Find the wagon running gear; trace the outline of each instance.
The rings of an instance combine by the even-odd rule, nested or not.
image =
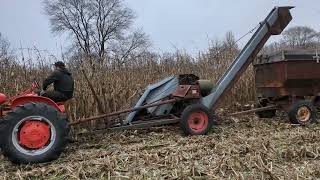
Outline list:
[[[72,76],[70,72],[65,68],[57,68],[45,81],[44,79],[43,86],[43,90],[46,90],[49,85],[53,83],[54,85],[54,91],[59,92],[59,93],[64,95],[67,99],[71,99],[73,97],[74,85],[74,81]],[[50,98],[52,96],[49,96],[52,94],[49,93],[50,95],[47,96],[45,96]],[[60,95],[58,98],[62,98]],[[48,93],[47,91],[45,94],[49,94]]]

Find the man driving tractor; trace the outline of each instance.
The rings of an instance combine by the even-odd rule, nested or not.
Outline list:
[[[42,90],[39,95],[49,98],[54,101],[57,102],[61,102],[66,101],[72,98],[73,97],[74,85],[74,81],[72,75],[66,68],[64,63],[60,61],[58,61],[53,64],[55,68],[54,72],[50,75],[43,81]],[[48,87],[52,82],[54,86],[54,90],[48,91],[46,91]]]

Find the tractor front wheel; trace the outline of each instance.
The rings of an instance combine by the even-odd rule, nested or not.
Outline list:
[[[4,155],[13,162],[18,164],[39,163],[48,162],[57,159],[66,146],[69,129],[67,118],[65,115],[59,112],[53,107],[43,103],[29,103],[17,107],[11,112],[7,114],[3,122],[5,127],[1,133],[3,139],[2,150]]]
[[[214,121],[213,116],[209,109],[203,105],[201,104],[193,104],[195,105],[190,105],[186,107],[182,114],[180,122],[180,126],[185,135],[204,135],[208,133],[213,125]]]

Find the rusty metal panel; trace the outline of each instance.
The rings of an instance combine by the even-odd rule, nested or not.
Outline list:
[[[285,64],[281,63],[280,63],[276,65],[275,64],[259,65],[254,67],[255,75],[255,79],[256,87],[282,87],[285,80],[286,69]]]
[[[279,51],[266,55],[261,55],[258,57],[253,61],[253,65],[263,64],[279,62],[284,61],[297,61],[301,60],[302,61],[306,61],[308,60],[312,61],[316,60],[318,62],[320,61],[320,57],[319,53],[320,53],[317,49],[311,50],[312,49],[307,50],[301,49],[297,49],[293,50],[285,50]]]
[[[176,90],[172,95],[176,97],[185,97],[187,93],[191,87],[191,85],[179,85],[176,89]]]
[[[179,85],[176,90],[172,95],[175,97],[186,98],[199,98],[202,96],[200,95],[201,91],[199,85]]]
[[[266,88],[260,87],[262,88],[257,88],[257,93],[258,97],[265,97],[269,98],[274,97],[293,96],[313,96],[317,94],[319,92],[320,88],[318,87],[314,87],[309,89],[303,88],[285,88],[287,87],[279,88]]]
[[[273,56],[263,56],[267,59],[260,59],[259,62],[254,64],[255,76],[255,80],[257,91],[258,96],[265,97],[290,96],[311,96],[315,95],[319,92],[320,88],[320,64],[317,55],[316,51],[312,51],[308,50],[303,54],[304,51],[298,50],[297,52],[291,51],[277,53]],[[280,53],[283,56],[279,56]],[[278,60],[275,58],[279,58]]]
[[[307,83],[310,83],[311,81],[315,81],[315,83],[319,83],[320,77],[320,63],[318,63],[315,61],[292,61],[294,62],[290,62],[286,63],[287,69],[287,80],[306,80],[310,81]]]
[[[192,85],[186,95],[186,98],[199,98],[201,97],[201,93],[200,86],[198,85]]]

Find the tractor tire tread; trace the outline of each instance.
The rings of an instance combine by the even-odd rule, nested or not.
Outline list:
[[[63,113],[59,112],[53,107],[47,104],[43,103],[27,103],[23,105],[18,106],[4,117],[4,124],[6,128],[1,132],[1,136],[4,141],[2,147],[3,154],[10,160],[14,163],[18,164],[41,163],[48,162],[57,159],[63,151],[68,143],[67,139],[68,139],[69,128],[67,118]],[[24,154],[14,149],[13,144],[12,146],[11,139],[12,129],[19,120],[28,116],[31,116],[35,114],[43,116],[47,118],[55,127],[57,135],[57,138],[52,148],[43,154],[36,157],[32,157]]]

